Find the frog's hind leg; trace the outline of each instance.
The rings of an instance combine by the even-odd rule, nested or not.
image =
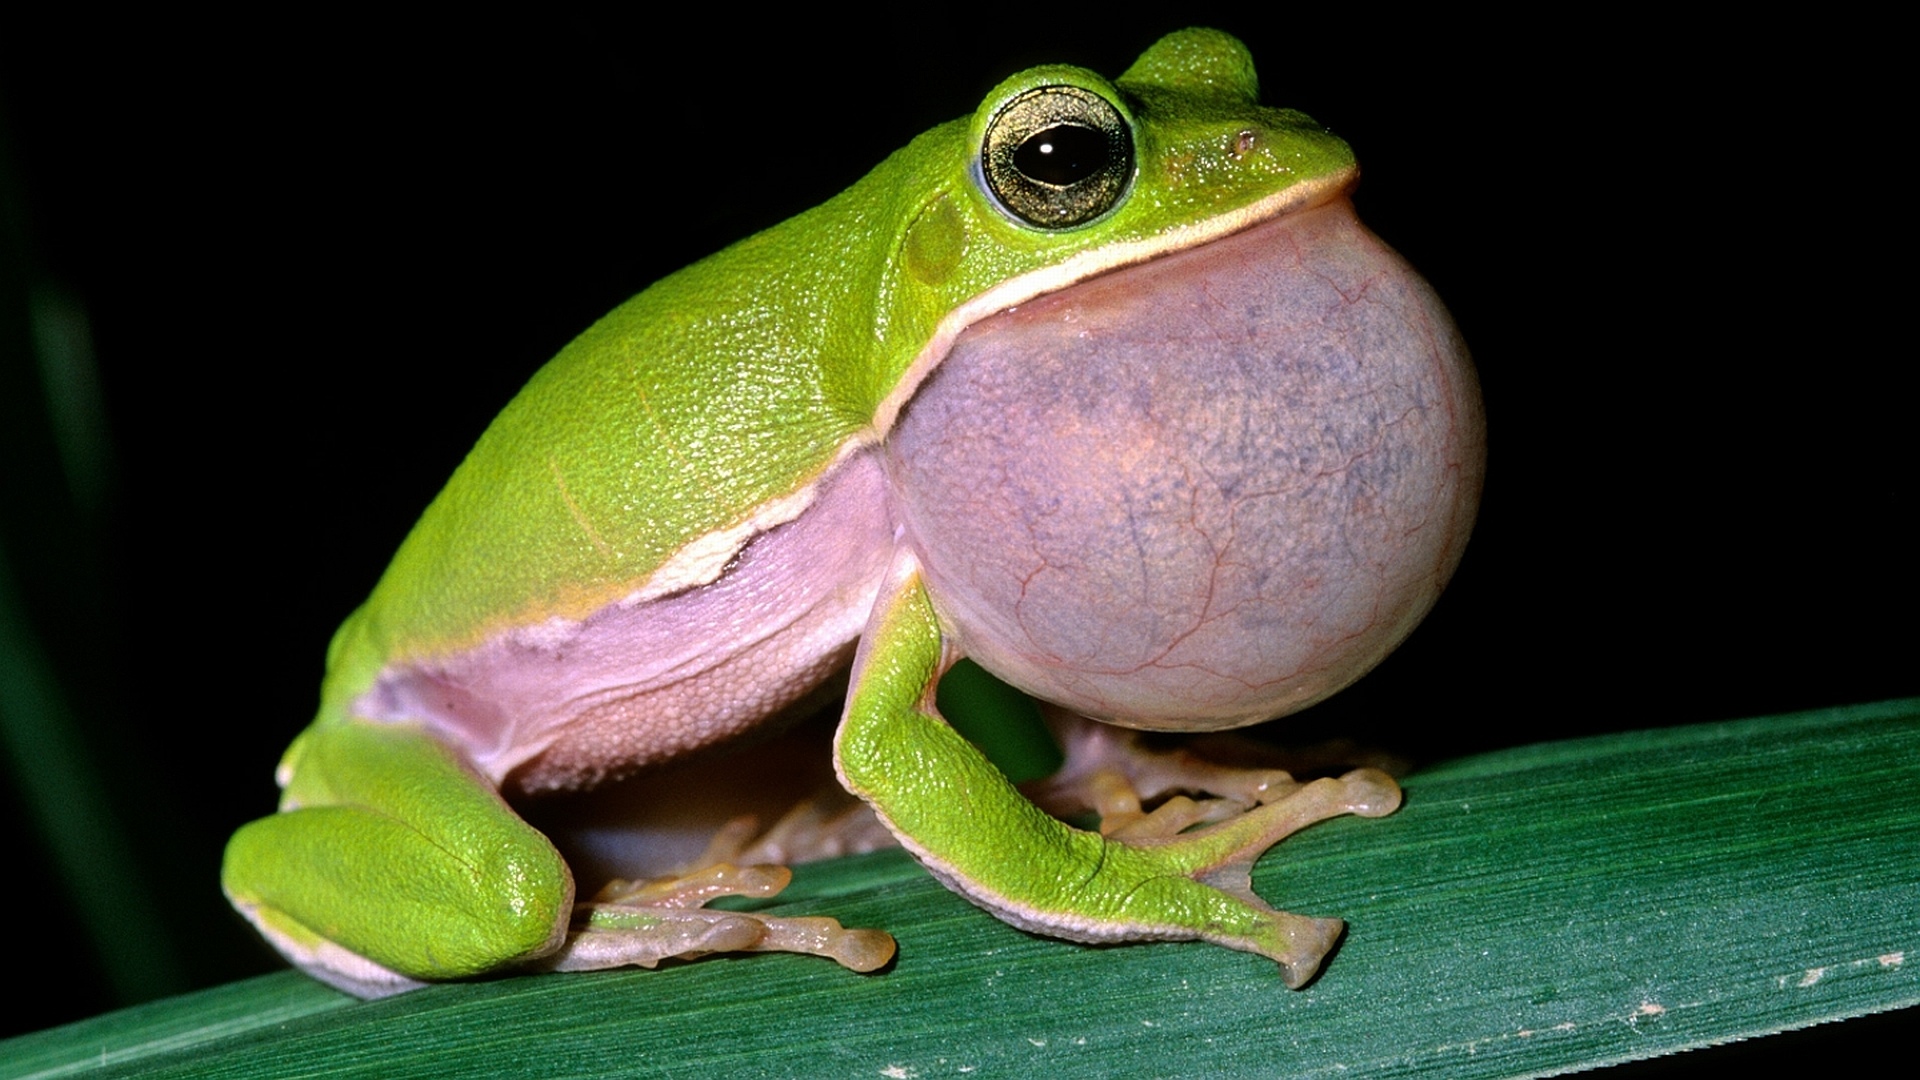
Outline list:
[[[896,843],[865,805],[842,789],[832,773],[829,744],[837,715],[823,715],[738,746],[728,746],[661,765],[591,790],[547,794],[523,800],[519,807],[529,822],[554,841],[574,871],[584,897],[612,879],[673,878],[717,863],[793,865],[872,851]]]
[[[548,970],[588,970],[629,965],[652,967],[667,958],[689,959],[715,952],[764,951],[796,952],[827,957],[854,971],[867,972],[886,965],[895,951],[894,939],[883,931],[844,928],[835,919],[820,917],[781,917],[703,909],[707,902],[722,895],[767,898],[782,892],[793,876],[785,865],[875,850],[894,843],[868,807],[837,790],[797,802],[771,829],[761,830],[758,817],[748,813],[729,820],[718,829],[704,852],[675,873],[641,880],[612,879],[592,899],[576,907],[573,928],[563,949],[539,965]]]
[[[898,844],[870,808],[835,785],[798,800],[769,828],[761,829],[759,816],[748,814],[735,817],[717,829],[704,852],[681,869],[683,873],[721,864],[746,865],[792,865],[872,852]]]
[[[742,951],[784,951],[826,956],[857,972],[878,969],[894,955],[894,941],[884,932],[843,928],[836,920],[706,910],[703,905],[720,896],[767,898],[779,894],[792,879],[787,865],[876,850],[894,842],[867,807],[832,783],[822,746],[826,733],[802,725],[737,753],[710,754],[635,777],[601,791],[532,802],[527,808],[566,854],[587,889],[606,883],[576,907],[566,945],[538,966],[554,970],[586,970],[629,965],[653,967],[663,959]]]
[[[294,963],[321,980],[361,997],[378,997],[416,987],[426,980],[462,978],[497,971],[560,946],[574,893],[573,881],[560,855],[543,835],[525,824],[465,760],[420,728],[352,721],[316,726],[303,734],[287,754],[281,812],[242,827],[229,842],[222,869],[223,887],[234,904]]]

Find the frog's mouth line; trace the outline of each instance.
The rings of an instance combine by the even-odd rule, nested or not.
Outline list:
[[[988,316],[1101,275],[1144,263],[1157,257],[1207,244],[1275,219],[1322,205],[1346,195],[1358,181],[1359,171],[1355,165],[1315,180],[1303,181],[1239,209],[1138,240],[1104,246],[1005,281],[956,307],[943,318],[892,392],[881,402],[868,432],[847,442],[828,469],[884,437],[892,428],[901,410],[967,327]]]

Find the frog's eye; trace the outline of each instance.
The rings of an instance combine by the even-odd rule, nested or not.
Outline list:
[[[1040,228],[1065,229],[1087,223],[1115,207],[1126,193],[1134,172],[1134,147],[1131,127],[1115,106],[1096,93],[1070,84],[1034,88],[1008,101],[988,122],[980,162],[986,185],[1001,207],[1012,216]]]

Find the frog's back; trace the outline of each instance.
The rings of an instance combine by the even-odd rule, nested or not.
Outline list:
[[[860,250],[820,251],[818,216],[849,212],[832,203],[663,280],[597,322],[544,367],[496,419],[413,529],[368,601],[343,624],[330,649],[320,722],[346,718],[424,720],[467,746],[496,777],[525,762],[537,743],[618,698],[636,701],[678,679],[691,693],[734,698],[733,711],[760,715],[780,707],[845,663],[859,622],[838,592],[871,600],[864,583],[886,545],[885,498],[869,468],[845,460],[873,416],[872,389],[833,366],[836,341],[848,319],[828,320],[790,298],[817,293],[827,308],[859,303],[831,268],[885,256]],[[798,682],[748,694],[723,675],[670,676],[746,662],[752,643],[704,656],[703,622],[768,618],[788,622],[773,644],[780,665],[802,669]],[[803,513],[837,538],[793,534]],[[547,786],[573,785],[598,778],[567,774]],[[705,730],[672,741],[711,742]],[[864,235],[828,225],[827,236]],[[734,589],[713,587],[723,573]]]

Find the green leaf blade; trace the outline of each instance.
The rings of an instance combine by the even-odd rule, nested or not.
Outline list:
[[[948,1076],[1045,1071],[1050,1075],[1526,1076],[1572,1071],[1920,1004],[1920,700],[1530,746],[1443,764],[1406,778],[1407,805],[1390,819],[1329,821],[1281,844],[1256,870],[1255,887],[1279,908],[1347,918],[1350,932],[1316,984],[1291,993],[1262,959],[1187,943],[1089,948],[1034,938],[996,922],[930,881],[896,851],[803,868],[778,910],[888,927],[900,937],[900,960],[882,975],[858,978],[809,957],[718,958],[657,971],[515,979],[439,987],[368,1005],[324,997],[269,1024],[211,1015],[236,986],[163,1004],[184,1017],[203,1007],[213,1022],[199,1040],[176,1031],[159,1040],[134,1010],[0,1045],[0,1075],[107,1062],[106,1075],[589,1075]],[[291,975],[239,985],[256,993],[305,985]]]

